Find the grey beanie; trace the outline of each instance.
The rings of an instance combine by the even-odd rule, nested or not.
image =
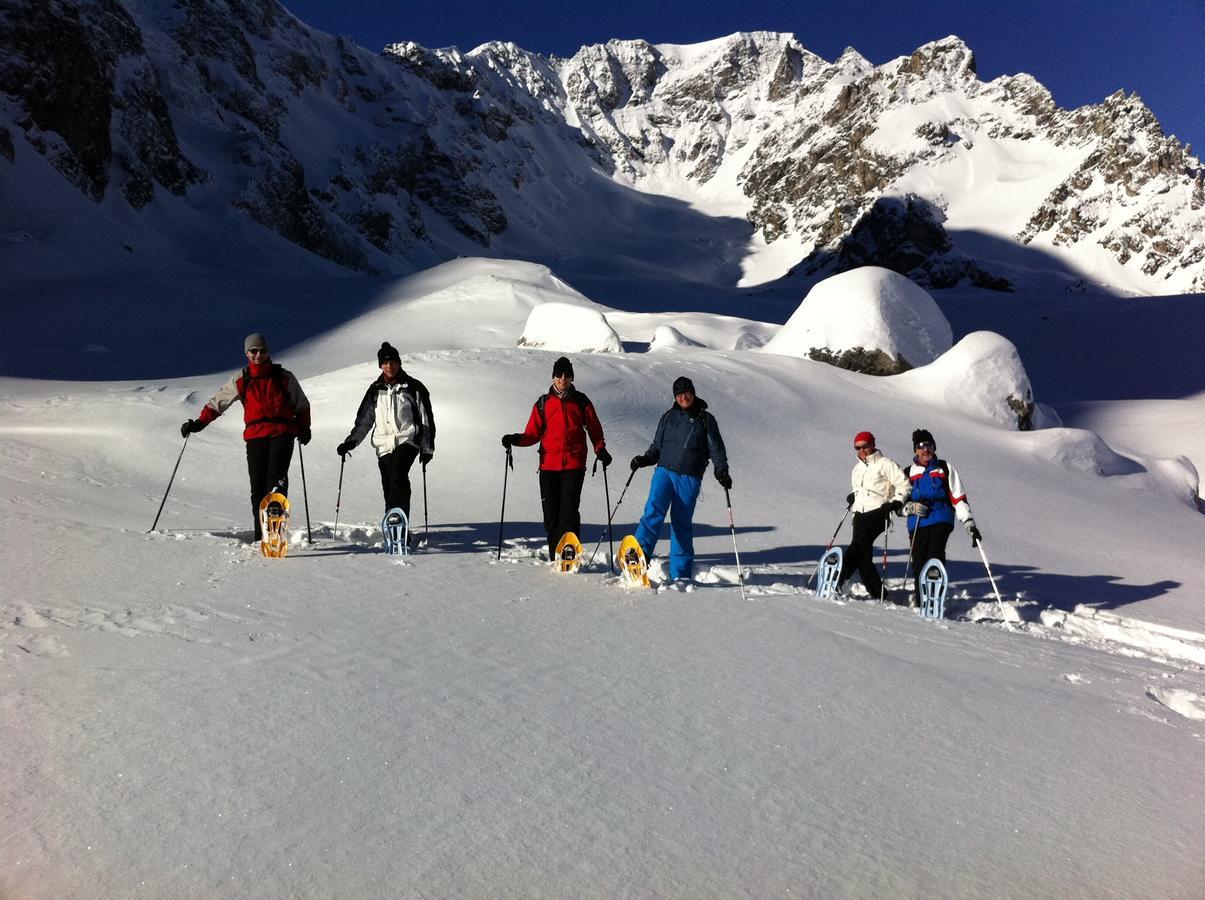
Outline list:
[[[244,348],[245,352],[249,352],[253,348],[268,348],[268,343],[265,337],[262,333],[257,332],[248,335],[245,339],[244,344]]]

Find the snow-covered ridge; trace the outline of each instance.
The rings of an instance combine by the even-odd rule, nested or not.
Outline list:
[[[545,58],[507,42],[490,42],[465,53],[398,42],[379,55],[307,28],[272,0],[236,4],[217,0],[103,2],[19,0],[6,6],[0,31],[0,162],[9,230],[33,235],[27,268],[84,267],[67,248],[99,235],[114,269],[162,267],[168,260],[265,268],[334,265],[358,271],[406,272],[467,253],[542,259],[579,258],[582,245],[622,267],[655,264],[652,239],[673,229],[683,258],[668,268],[727,287],[773,281],[807,257],[807,270],[820,275],[864,264],[886,265],[925,285],[1093,284],[1114,290],[1162,294],[1205,289],[1205,185],[1199,160],[1161,128],[1137,98],[1120,92],[1095,106],[1065,111],[1026,74],[979,82],[971,49],[954,35],[925,44],[912,54],[875,67],[851,48],[830,64],[787,33],[742,32],[692,46],[621,40],[585,47],[569,58]]]

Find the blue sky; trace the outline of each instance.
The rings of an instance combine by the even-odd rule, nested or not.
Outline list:
[[[1098,102],[1121,87],[1138,93],[1161,121],[1165,131],[1193,144],[1199,156],[1205,147],[1205,0],[1016,0],[994,3],[971,0],[867,0],[839,2],[804,0],[731,0],[723,3],[643,0],[607,0],[588,4],[559,0],[450,0],[421,0],[283,0],[283,4],[309,25],[331,33],[347,35],[374,51],[393,41],[412,40],[429,47],[458,46],[464,51],[492,39],[510,40],[531,51],[569,56],[581,46],[614,38],[642,38],[654,43],[694,43],[738,31],[765,30],[794,32],[807,48],[830,60],[851,45],[876,64],[907,53],[926,42],[952,33],[962,37],[975,52],[981,79],[1027,71],[1048,87],[1060,106],[1071,107]]]

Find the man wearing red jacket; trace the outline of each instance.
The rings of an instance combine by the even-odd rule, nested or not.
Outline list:
[[[205,405],[197,419],[187,421],[180,427],[183,436],[200,431],[222,414],[237,400],[243,403],[245,428],[243,434],[246,446],[255,539],[261,540],[259,505],[264,496],[275,491],[287,495],[289,469],[295,436],[302,445],[308,444],[311,436],[310,404],[293,374],[271,361],[266,338],[260,333],[253,333],[245,338],[245,350],[249,365],[231,377]]]
[[[579,509],[588,453],[587,437],[604,469],[610,465],[612,458],[606,449],[602,427],[591,401],[573,386],[574,374],[570,360],[561,356],[554,365],[551,389],[535,401],[524,432],[503,435],[503,447],[540,445],[539,475],[542,507],[551,561],[565,532],[580,534],[581,522]]]

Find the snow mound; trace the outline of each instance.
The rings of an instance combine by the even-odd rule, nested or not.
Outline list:
[[[930,294],[902,275],[882,267],[866,266],[835,275],[816,284],[784,326],[763,348],[766,352],[808,358],[813,350],[826,350],[836,354],[859,348],[869,351],[879,351],[891,358],[901,357],[911,367],[929,364],[952,346],[952,329]]]
[[[619,336],[609,323],[604,315],[598,311],[566,303],[548,302],[537,306],[532,309],[517,345],[527,347],[569,352],[622,353],[622,344]]]
[[[1142,467],[1134,461],[1115,452],[1094,432],[1074,428],[1056,428],[1029,435],[1027,439],[1030,452],[1074,470],[1104,476],[1132,475],[1142,471]]]
[[[667,325],[661,325],[656,328],[650,343],[649,350],[656,351],[697,348],[706,346],[687,337],[675,327]]]
[[[1026,430],[1046,423],[1034,420],[1035,408],[1031,384],[1015,346],[1008,340],[995,332],[979,331],[967,335],[930,365],[898,375],[898,383],[920,399],[939,403],[969,415],[1015,429]]]

